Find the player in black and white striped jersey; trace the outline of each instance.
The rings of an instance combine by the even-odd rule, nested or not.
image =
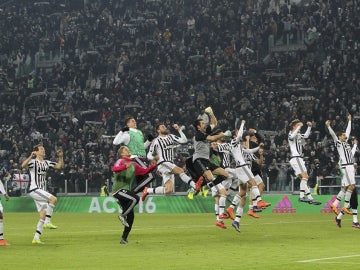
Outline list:
[[[3,207],[0,199],[0,246],[9,246],[10,244],[4,239],[3,232],[4,227],[3,226]],[[7,202],[8,201],[10,197],[8,195],[5,189],[1,180],[0,178],[0,197],[2,194],[5,198]]]
[[[357,140],[353,141],[355,142],[352,148],[348,142],[350,136],[351,128],[351,122],[352,118],[350,114],[347,115],[348,122],[347,127],[345,131],[340,131],[336,135],[331,126],[331,121],[329,120],[326,121],[325,124],[328,129],[330,134],[334,140],[335,146],[339,155],[339,162],[344,172],[344,177],[342,177],[342,188],[345,193],[345,197],[344,206],[342,211],[348,214],[352,214],[353,213],[349,210],[350,206],[350,200],[352,193],[355,188],[355,178],[354,155],[356,150],[357,144]]]
[[[243,134],[243,129],[245,122],[243,120],[239,130],[235,130],[233,133],[233,139],[228,143],[219,144],[218,147],[219,151],[228,151],[231,155],[235,162],[235,167],[232,171],[234,172],[228,172],[230,176],[239,180],[241,184],[247,184],[252,194],[253,201],[260,209],[265,208],[272,204],[263,201],[261,196],[254,176],[247,161],[245,160],[244,153],[256,153],[263,144],[261,143],[258,147],[250,149],[246,148],[245,149],[241,143],[241,139]],[[234,197],[232,204],[226,210],[232,218],[235,216],[233,212],[234,206],[237,205],[241,198],[245,197],[244,190],[240,189],[238,195]],[[232,225],[237,231],[240,231],[239,222],[241,217],[243,213],[243,205],[239,206],[236,211],[236,216],[234,221]]]
[[[312,196],[308,187],[308,181],[309,177],[305,163],[303,157],[303,146],[305,143],[305,139],[309,137],[311,132],[312,122],[307,122],[307,131],[303,134],[300,133],[303,123],[298,119],[294,119],[290,124],[290,129],[288,136],[288,140],[290,151],[291,156],[289,162],[292,167],[294,171],[296,176],[300,179],[300,194],[299,201],[301,202],[318,205],[322,203],[314,200]]]
[[[51,223],[51,217],[55,206],[57,201],[56,197],[45,190],[46,188],[46,176],[47,172],[50,168],[57,169],[61,169],[64,167],[63,152],[61,149],[57,150],[58,162],[54,162],[49,160],[45,160],[45,148],[41,145],[35,145],[32,152],[28,158],[24,160],[22,164],[22,168],[28,168],[30,176],[30,180],[29,195],[33,198],[38,211],[40,215],[40,218],[37,224],[36,231],[34,237],[32,241],[33,244],[45,244],[40,240],[40,236],[42,232],[44,227],[47,228],[54,229],[58,227]]]
[[[263,164],[264,160],[264,149],[260,147],[257,153],[248,153],[244,152],[245,159],[249,164],[251,170],[253,174],[261,196],[262,196],[265,186],[262,177],[261,165]],[[248,132],[243,135],[243,143],[245,148],[253,148],[258,147],[261,142],[263,142],[263,138],[259,135],[255,129],[250,128]],[[249,209],[247,214],[255,218],[260,218],[255,212],[260,212],[263,210],[257,208],[257,206],[253,204],[251,193],[250,192],[249,201]]]
[[[174,175],[179,175],[180,179],[189,185],[193,188],[195,188],[195,183],[192,178],[187,175],[182,168],[178,167],[174,162],[174,150],[178,145],[186,143],[187,139],[181,128],[176,124],[172,125],[174,129],[179,132],[180,137],[173,134],[170,134],[168,129],[163,123],[156,125],[156,131],[158,135],[152,142],[149,149],[147,157],[150,161],[155,160],[157,163],[157,171],[162,177],[163,181],[163,185],[158,187],[154,188],[145,187],[142,194],[143,202],[148,194],[168,194],[172,193],[174,189],[175,177]]]

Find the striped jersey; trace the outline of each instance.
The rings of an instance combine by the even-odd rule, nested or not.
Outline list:
[[[165,161],[174,162],[174,151],[176,147],[180,144],[186,143],[187,141],[186,137],[185,136],[179,137],[175,135],[171,134],[169,134],[165,136],[159,136],[154,139],[150,146],[149,151],[147,156],[150,159],[158,154],[159,158],[157,161],[158,164]]]
[[[354,163],[353,155],[351,146],[350,145],[346,140],[346,142],[342,142],[339,140],[338,139],[335,143],[339,156],[340,163],[343,165],[352,164]]]
[[[235,162],[235,166],[237,167],[241,166],[248,165],[248,162],[245,158],[247,154],[252,154],[258,151],[259,147],[248,149],[244,148],[238,138],[234,139],[232,139],[230,143],[226,143],[218,144],[218,148],[220,152],[228,151],[231,155],[233,158]]]
[[[218,155],[220,159],[220,164],[215,164],[218,165],[219,167],[226,168],[230,168],[231,166],[231,156],[229,151],[224,149],[219,150],[219,155]]]
[[[30,176],[30,185],[29,189],[32,190],[37,188],[44,189],[45,191],[46,185],[46,176],[48,169],[54,167],[56,164],[56,162],[48,161],[50,160],[45,160],[41,161],[37,159],[32,159],[28,164],[28,168]]]
[[[244,151],[244,158],[247,164],[251,167],[254,160],[255,161],[257,159],[256,155],[252,153],[245,153]]]
[[[303,153],[303,146],[305,145],[305,141],[304,139],[308,138],[310,134],[311,128],[309,125],[305,133],[303,134],[299,133],[300,127],[296,128],[294,131],[290,131],[288,135],[288,140],[291,156],[292,157],[302,157]]]
[[[236,166],[240,166],[246,164],[246,162],[244,156],[244,149],[239,141],[235,139],[234,139],[230,141],[232,142],[219,144],[218,145],[219,152],[229,152],[234,159],[236,164]]]
[[[352,149],[350,145],[347,140],[343,142],[339,140],[332,128],[329,126],[328,128],[331,135],[335,143],[339,156],[339,158],[340,164],[345,165],[353,164],[354,162],[354,156],[356,148],[352,150]],[[347,138],[349,138],[351,130],[351,121],[348,121],[348,124],[345,133]]]

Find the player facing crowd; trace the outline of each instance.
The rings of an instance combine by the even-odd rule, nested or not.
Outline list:
[[[348,123],[345,131],[340,131],[335,133],[331,126],[331,121],[327,120],[325,124],[328,129],[330,134],[334,141],[339,157],[339,161],[341,177],[341,189],[338,194],[335,201],[331,206],[332,210],[336,214],[335,221],[338,227],[341,227],[341,221],[342,217],[345,213],[352,215],[353,219],[352,227],[356,228],[360,228],[357,216],[357,208],[358,204],[355,177],[354,157],[358,144],[358,140],[354,137],[353,144],[352,148],[348,142],[350,137],[351,129],[351,124],[352,116],[349,114],[347,115]],[[344,205],[341,211],[338,211],[337,206],[345,196]],[[349,210],[352,208],[352,211]]]
[[[3,207],[0,199],[0,246],[7,246],[11,245],[4,239],[4,234],[3,215]],[[2,194],[5,198],[7,202],[10,198],[6,191],[1,180],[0,181],[0,197]]]
[[[45,159],[45,148],[40,144],[35,146],[34,146],[33,150],[29,157],[25,159],[22,163],[22,168],[27,168],[29,172],[30,178],[29,195],[34,200],[38,213],[39,211],[40,218],[38,222],[36,227],[36,231],[34,237],[32,241],[33,244],[44,244],[40,239],[40,235],[42,234],[43,228],[55,229],[58,227],[51,223],[51,219],[53,211],[57,201],[57,198],[53,195],[46,191],[46,175],[47,171],[51,168],[60,170],[60,169],[64,168],[63,151],[60,149],[57,150],[58,160],[57,162],[50,161]]]
[[[189,185],[193,188],[195,188],[195,183],[193,179],[186,174],[183,169],[178,166],[174,163],[174,155],[175,149],[178,145],[187,143],[187,138],[178,124],[174,124],[172,127],[179,133],[180,137],[170,133],[169,129],[165,125],[164,123],[161,123],[156,126],[156,131],[158,135],[152,142],[149,149],[147,156],[148,160],[156,162],[157,166],[157,170],[158,174],[162,176],[163,181],[163,185],[158,187],[153,188],[145,187],[143,191],[141,198],[143,202],[148,194],[171,194],[174,190],[175,179],[175,175],[178,175],[182,181]]]
[[[305,133],[301,133],[301,128],[303,127],[303,123],[298,119],[294,119],[290,124],[290,130],[288,136],[288,140],[290,151],[291,157],[289,162],[292,167],[294,171],[296,176],[300,179],[300,190],[299,201],[302,202],[317,205],[321,204],[321,202],[314,200],[310,192],[308,185],[308,180],[309,178],[303,157],[303,147],[305,143],[305,139],[307,139],[310,135],[312,124],[309,120],[307,123],[307,128]]]

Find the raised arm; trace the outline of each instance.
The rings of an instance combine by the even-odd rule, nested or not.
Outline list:
[[[174,124],[173,127],[177,132],[178,130],[179,135],[180,135],[179,139],[175,140],[179,143],[182,144],[187,143],[187,141],[188,141],[186,136],[183,132],[181,128],[176,124]]]
[[[210,118],[210,123],[211,129],[214,129],[218,124],[218,123],[217,119],[213,113],[209,114]]]
[[[243,151],[247,153],[256,153],[260,148],[260,146],[258,146],[254,148],[243,148]]]
[[[156,156],[156,146],[155,141],[157,140],[153,140],[153,141],[150,146],[149,149],[148,153],[147,154],[147,159],[151,161],[152,160],[157,159]]]
[[[357,149],[358,141],[355,137],[353,144],[353,146],[351,152],[352,156],[354,157],[355,154]]]
[[[348,121],[347,127],[345,133],[347,138],[351,137],[350,136],[351,130],[351,126],[352,116],[349,114],[347,115]]]
[[[338,139],[335,133],[331,127],[331,121],[329,120],[328,119],[325,123],[325,124],[328,129],[330,134],[335,142],[338,140]]]
[[[307,126],[308,126],[306,131],[303,135],[303,138],[308,138],[310,135],[312,126],[312,122],[308,121],[310,122],[307,122]]]
[[[250,153],[255,153],[265,144],[261,143],[260,142],[259,146],[258,146],[254,148],[246,148],[242,149],[245,151],[243,152]]]
[[[246,122],[247,121],[243,120],[241,121],[241,125],[240,125],[236,139],[236,140],[238,143],[241,139],[243,135],[244,130],[244,126]]]
[[[129,144],[130,140],[130,136],[127,131],[130,129],[127,127],[125,127],[116,135],[113,141],[113,144],[116,145],[125,144],[125,145]]]
[[[52,168],[56,169],[60,169],[64,168],[63,152],[60,148],[58,151],[57,149],[58,161],[54,167]]]
[[[36,151],[33,151],[28,158],[27,158],[22,162],[21,167],[25,169],[26,168],[27,168],[29,163],[31,160],[32,159],[36,158]]]
[[[1,180],[0,181],[0,193],[5,195],[6,193],[4,186]]]
[[[226,135],[230,135],[229,134],[226,134],[222,132],[219,133],[214,135],[208,135],[206,136],[206,140],[212,142],[216,141],[226,136]],[[231,137],[231,132],[230,134]]]

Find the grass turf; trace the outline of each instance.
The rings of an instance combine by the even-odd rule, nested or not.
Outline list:
[[[128,245],[119,245],[123,227],[115,214],[94,214],[54,213],[52,222],[60,227],[55,230],[45,229],[41,238],[46,244],[42,246],[32,245],[31,243],[38,217],[37,213],[4,213],[4,237],[12,246],[0,247],[1,269],[142,269],[262,269],[338,269],[344,266],[360,269],[360,253],[356,248],[360,234],[360,230],[351,227],[352,220],[351,216],[344,216],[342,229],[336,227],[333,214],[262,214],[260,219],[251,218],[245,214],[241,223],[241,233],[236,232],[231,226],[231,220],[224,220],[229,229],[224,230],[215,226],[215,217],[211,214],[136,214],[135,221]]]

